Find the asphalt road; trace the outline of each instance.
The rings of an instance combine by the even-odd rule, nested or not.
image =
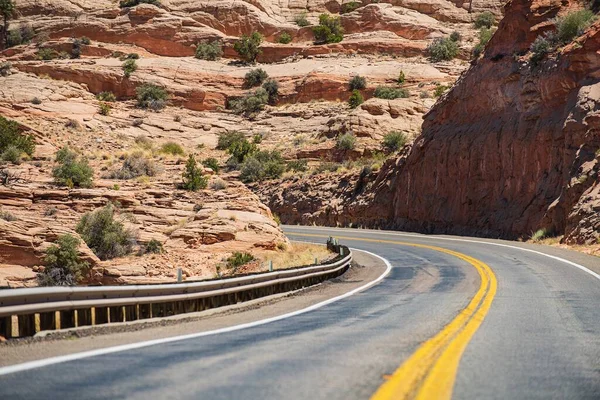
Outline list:
[[[0,398],[5,399],[332,399],[368,399],[424,341],[438,333],[466,307],[480,287],[481,279],[472,264],[454,256],[430,249],[389,243],[395,241],[436,246],[462,253],[482,261],[492,269],[498,284],[497,292],[489,310],[460,358],[453,393],[454,399],[600,399],[600,280],[588,273],[556,259],[507,247],[418,235],[402,236],[375,231],[285,227],[291,239],[323,242],[321,238],[294,235],[300,234],[344,236],[343,242],[349,246],[370,251],[386,258],[393,266],[389,275],[379,284],[358,294],[310,312],[252,328],[76,360],[0,376]],[[598,259],[552,249],[552,253],[599,271]]]

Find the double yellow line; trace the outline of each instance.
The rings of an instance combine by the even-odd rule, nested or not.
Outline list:
[[[481,261],[462,253],[439,247],[405,242],[336,236],[338,239],[382,243],[423,248],[449,254],[467,262],[477,270],[480,276],[480,287],[467,306],[447,325],[437,334],[422,344],[389,378],[376,392],[370,400],[433,399],[450,399],[461,357],[470,340],[483,321],[489,310],[497,289],[497,280],[491,268]],[[323,237],[323,235],[301,234],[294,233],[294,235]]]

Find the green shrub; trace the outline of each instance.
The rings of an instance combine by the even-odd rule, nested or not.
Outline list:
[[[186,163],[185,170],[182,175],[183,182],[182,184],[182,188],[189,191],[196,191],[207,188],[208,178],[203,175],[203,171],[199,168],[194,155],[190,154]]]
[[[459,43],[462,39],[462,37],[460,33],[456,31],[453,31],[449,38],[453,41]]]
[[[254,135],[253,134],[252,143],[257,144],[263,143],[262,142],[263,138],[263,134],[262,133],[258,133]]]
[[[137,70],[137,65],[135,59],[127,59],[123,64],[122,68],[124,72],[124,76],[128,78],[132,75],[131,74]]]
[[[547,229],[542,228],[533,233],[531,237],[531,240],[535,242],[538,242],[545,238],[549,236]]]
[[[31,101],[32,104],[37,105],[43,104],[42,103],[42,102],[38,97],[34,97]]]
[[[337,43],[343,41],[343,35],[344,31],[341,25],[340,18],[338,17],[331,16],[327,14],[321,14],[319,17],[319,25],[313,28],[313,33],[315,37],[315,41],[317,44],[330,43]]]
[[[354,11],[360,7],[361,7],[361,3],[360,3],[356,1],[350,1],[350,2],[342,4],[341,6],[340,13],[341,14],[349,13]]]
[[[125,54],[121,52],[115,52],[119,57],[120,61],[132,60],[136,60],[140,58],[139,54],[135,53],[131,53]]]
[[[213,180],[212,180],[210,184],[211,189],[216,190],[216,191],[225,189],[227,186],[226,182],[221,179],[217,178]]]
[[[17,28],[18,29],[13,29],[9,30],[7,37],[7,47],[11,47],[16,46],[22,44],[23,40],[21,33],[21,30]]]
[[[433,62],[446,61],[451,60],[457,56],[459,51],[459,48],[457,43],[449,38],[436,38],[427,48],[427,52],[431,61]]]
[[[237,268],[255,260],[255,258],[252,254],[245,252],[234,252],[227,260],[227,267],[230,268]]]
[[[164,143],[161,147],[160,152],[174,156],[181,155],[185,154],[185,152],[181,145],[178,144],[172,141],[171,141]]]
[[[9,162],[13,164],[20,164],[22,159],[22,154],[23,154],[22,150],[17,147],[13,145],[9,145],[0,155],[0,160],[5,162]]]
[[[539,35],[536,39],[531,45],[530,50],[532,54],[530,61],[533,66],[537,66],[544,57],[553,50],[554,47],[550,40],[547,39],[547,37]]]
[[[217,144],[216,149],[221,150],[227,150],[235,143],[245,140],[245,136],[241,133],[236,131],[232,131],[230,132],[226,132],[219,135]]]
[[[74,39],[72,44],[71,57],[73,59],[79,59],[81,55],[81,46],[82,44],[80,40],[78,39]]]
[[[260,46],[264,39],[262,35],[258,32],[254,32],[250,35],[243,35],[239,40],[234,43],[234,49],[238,54],[242,60],[253,64],[261,53]]]
[[[85,45],[89,45],[91,44],[91,40],[88,37],[84,36],[79,39],[81,43]]]
[[[154,144],[152,140],[146,136],[144,135],[138,135],[134,140],[135,144],[141,148],[146,150],[150,150],[153,148]]]
[[[42,48],[37,51],[36,55],[39,60],[51,60],[55,59],[59,57],[59,54],[54,50],[50,48]]]
[[[403,85],[405,83],[406,77],[404,72],[402,71],[400,71],[397,81],[397,82],[399,85]]]
[[[286,164],[278,151],[257,151],[246,157],[240,167],[240,179],[245,182],[253,182],[280,178],[286,168]]]
[[[140,108],[150,108],[155,110],[160,109],[165,107],[168,95],[165,89],[159,86],[152,84],[144,84],[136,88],[136,92],[137,104]]]
[[[338,171],[340,167],[340,164],[332,162],[322,162],[315,168],[314,173],[317,174],[325,172],[329,172],[333,173]]]
[[[364,102],[364,100],[362,94],[357,90],[353,90],[348,102],[351,108],[355,108],[357,107]]]
[[[262,88],[267,92],[268,96],[268,103],[273,105],[277,102],[279,91],[278,93],[279,87],[279,86],[278,82],[273,79],[268,79],[263,83]]]
[[[474,26],[479,29],[484,27],[489,29],[490,28],[496,23],[494,14],[488,11],[486,11],[477,15],[475,18],[474,22]]]
[[[117,170],[111,172],[108,176],[108,178],[113,179],[126,180],[135,178],[141,176],[154,176],[158,173],[159,169],[152,159],[146,157],[144,153],[140,151],[136,151],[124,157],[123,165]]]
[[[211,157],[202,161],[202,165],[213,170],[217,175],[220,169],[219,162],[216,158]]]
[[[596,17],[592,11],[588,10],[577,10],[579,11],[574,11],[556,20],[557,36],[558,40],[563,44],[568,44],[575,38],[583,34],[584,31],[589,27]]]
[[[102,101],[99,105],[99,113],[102,115],[107,116],[109,115],[111,111],[111,107],[110,104],[103,102]]]
[[[121,0],[119,6],[122,8],[128,7],[132,7],[136,6],[140,4],[149,4],[154,5],[158,7],[160,4],[159,0]]]
[[[131,252],[135,243],[135,238],[132,232],[124,227],[123,223],[114,219],[115,210],[112,204],[105,205],[105,207],[83,215],[76,228],[77,232],[92,251],[102,260],[106,260],[124,256]]]
[[[5,77],[9,75],[12,67],[12,64],[9,62],[1,62],[0,65],[0,76]]]
[[[444,85],[437,84],[435,89],[434,91],[434,95],[435,97],[439,97],[443,95],[449,87]]]
[[[477,45],[473,49],[473,54],[474,58],[478,58],[485,48],[487,44],[491,39],[496,30],[495,28],[488,29],[486,28],[482,28],[479,33],[479,41]]]
[[[53,176],[56,184],[70,187],[91,187],[93,183],[93,171],[86,158],[82,157],[67,147],[62,147],[56,154],[56,161],[58,165],[53,170]]]
[[[114,102],[116,101],[116,97],[115,96],[112,92],[108,91],[107,91],[99,93],[96,97],[98,99],[97,100],[105,102]]]
[[[256,68],[258,69],[253,69],[246,73],[244,79],[244,88],[250,88],[259,86],[268,78],[268,74],[262,68]]]
[[[288,171],[301,172],[306,172],[308,169],[308,164],[306,160],[302,159],[303,160],[293,160],[288,162],[287,165],[287,169]]]
[[[258,149],[255,143],[250,143],[245,137],[243,139],[232,143],[227,149],[227,151],[231,156],[231,157],[237,164],[244,162],[247,157],[255,153]]]
[[[146,244],[145,249],[145,253],[160,254],[163,252],[163,244],[159,241],[155,239],[152,239]]]
[[[262,88],[257,88],[254,92],[246,94],[244,97],[230,101],[229,105],[233,112],[237,114],[243,114],[247,116],[257,113],[262,110],[269,100],[269,95],[266,90]]]
[[[223,54],[222,46],[221,41],[215,40],[216,41],[199,43],[197,46],[195,56],[196,58],[204,60],[215,61],[221,58]]]
[[[20,131],[19,124],[13,120],[9,120],[1,116],[0,117],[0,153],[4,153],[9,147],[14,147],[30,156],[32,155],[35,150],[35,141],[33,136],[21,134]]]
[[[355,75],[350,79],[349,84],[349,90],[352,91],[357,90],[361,90],[366,88],[366,78],[362,77],[359,75]]]
[[[389,152],[396,152],[403,148],[407,142],[407,138],[405,134],[397,131],[394,131],[389,133],[384,136],[382,144],[385,149]]]
[[[291,42],[292,41],[292,37],[289,33],[285,32],[282,32],[279,36],[277,40],[277,42],[283,44],[287,44]]]
[[[381,86],[376,88],[374,92],[374,97],[384,99],[388,99],[407,98],[409,97],[409,93],[407,89],[401,88],[385,87]]]
[[[301,27],[305,27],[311,25],[307,18],[307,17],[306,13],[301,13],[294,18],[295,23],[299,26]]]
[[[336,146],[339,150],[345,150],[343,151],[352,150],[355,148],[356,141],[356,138],[354,134],[350,133],[346,133],[338,137],[337,141]]]
[[[77,284],[89,270],[89,264],[80,259],[78,249],[80,243],[79,239],[69,234],[58,237],[57,242],[47,248],[44,260],[45,267],[43,272],[37,275],[38,282],[40,286],[73,286]]]

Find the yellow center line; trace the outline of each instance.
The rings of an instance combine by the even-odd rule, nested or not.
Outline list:
[[[337,239],[390,244],[428,249],[448,254],[467,262],[476,269],[481,279],[480,286],[476,293],[467,306],[448,324],[437,334],[420,345],[417,349],[379,388],[370,400],[431,399],[451,399],[452,392],[461,357],[470,340],[483,321],[490,308],[497,289],[497,279],[489,266],[479,260],[459,252],[439,247],[398,241],[336,236]],[[292,235],[312,237],[327,237],[327,235],[293,233]]]

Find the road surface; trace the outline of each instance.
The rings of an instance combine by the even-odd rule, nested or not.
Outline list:
[[[600,271],[598,259],[570,252],[533,246],[524,246],[542,252],[549,252],[553,257],[512,247],[515,243],[462,238],[414,235],[378,231],[291,227],[284,229],[291,239],[323,242],[323,236],[335,236],[351,247],[367,250],[387,259],[391,265],[390,273],[375,286],[315,310],[270,323],[239,330],[78,359],[12,373],[0,373],[0,398],[5,399],[333,399],[375,399],[408,397],[470,399],[600,399],[600,277],[593,273]],[[570,265],[561,258],[577,262]]]

